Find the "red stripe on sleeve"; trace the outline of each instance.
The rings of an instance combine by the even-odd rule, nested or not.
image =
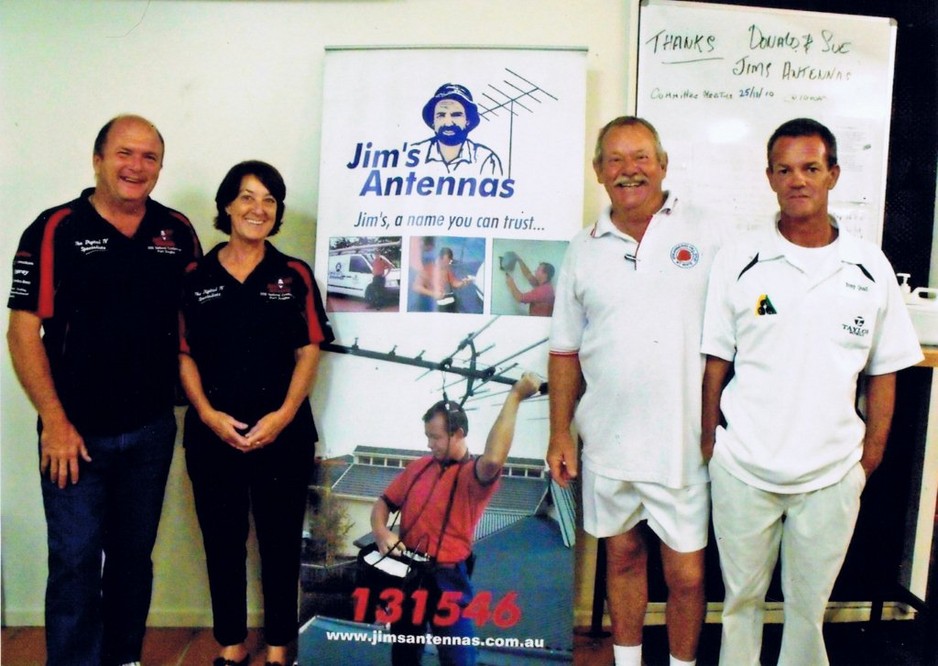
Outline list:
[[[302,262],[296,261],[288,261],[288,266],[294,270],[302,277],[307,288],[307,293],[304,305],[304,311],[307,322],[310,342],[314,344],[320,344],[325,338],[318,319],[314,302],[316,291],[316,287],[313,281],[312,276],[307,267]]]
[[[186,325],[185,318],[181,310],[178,315],[179,329],[179,353],[191,355],[191,351],[188,343],[186,334],[187,330]]]
[[[62,220],[72,213],[71,208],[63,208],[52,215],[46,223],[41,244],[39,260],[39,285],[37,309],[36,314],[43,319],[51,317],[54,313],[54,298],[55,294],[54,275],[54,266],[55,256],[54,239],[56,228]]]
[[[177,211],[171,210],[171,215],[183,223],[190,233],[193,244],[193,258],[197,259],[203,256],[201,245],[193,225],[187,217]]]
[[[178,311],[179,341],[179,353],[191,355],[191,350],[187,338],[187,328],[184,314],[182,310]],[[186,267],[185,272],[188,274],[195,270],[198,265],[198,261],[191,261]]]

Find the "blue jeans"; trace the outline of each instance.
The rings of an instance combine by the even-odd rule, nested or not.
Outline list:
[[[459,592],[460,598],[459,605],[462,611],[472,600],[474,593],[465,562],[461,562],[453,567],[436,567],[427,586],[429,595],[426,613],[427,618],[433,618],[442,592]],[[448,626],[433,625],[432,619],[416,626],[406,619],[413,616],[413,602],[405,602],[402,621],[392,626],[391,631],[398,634],[419,635],[425,633],[428,625],[434,636],[471,637],[475,636],[473,620],[461,616],[455,624]],[[441,666],[476,666],[477,649],[471,645],[438,645],[437,649]],[[393,666],[420,666],[424,649],[423,644],[394,643],[391,650]]]
[[[106,666],[139,660],[151,595],[153,579],[151,553],[157,534],[166,482],[174,449],[176,423],[171,410],[137,430],[112,436],[83,436],[92,462],[81,462],[79,482],[60,490],[45,474],[42,479],[42,491],[48,531],[49,569],[45,607],[47,663],[53,666]]]

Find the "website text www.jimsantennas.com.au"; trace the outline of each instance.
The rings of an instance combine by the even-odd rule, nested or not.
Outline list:
[[[328,641],[342,641],[365,642],[372,645],[401,643],[442,646],[502,647],[543,649],[545,645],[544,639],[503,637],[493,637],[483,638],[476,636],[440,636],[427,633],[415,635],[390,633],[380,629],[376,629],[369,632],[355,632],[327,631],[326,636]]]

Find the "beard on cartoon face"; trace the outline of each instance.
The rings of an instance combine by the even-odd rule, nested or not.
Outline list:
[[[457,125],[453,124],[439,127],[436,131],[436,137],[439,142],[449,146],[456,146],[462,144],[468,138],[469,130],[464,127],[460,127]]]

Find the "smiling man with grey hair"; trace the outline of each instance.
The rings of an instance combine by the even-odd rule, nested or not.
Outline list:
[[[718,231],[662,186],[669,162],[654,127],[642,118],[624,116],[611,121],[599,132],[593,167],[611,202],[598,221],[572,239],[558,277],[551,329],[549,366],[551,437],[547,459],[553,478],[563,486],[579,475],[577,448],[571,429],[574,422],[582,442],[584,526],[588,533],[603,539],[607,556],[607,594],[617,666],[638,666],[641,662],[642,633],[647,603],[646,543],[642,522],[658,535],[668,592],[667,621],[672,664],[693,664],[704,614],[704,557],[709,521],[708,475],[699,450],[700,396],[703,362],[699,347],[707,274],[718,245]]]

